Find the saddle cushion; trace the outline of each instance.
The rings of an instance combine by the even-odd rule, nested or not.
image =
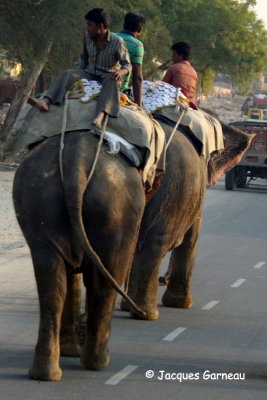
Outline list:
[[[107,131],[118,135],[134,146],[141,148],[143,156],[142,169],[143,182],[152,185],[156,173],[164,171],[165,167],[165,134],[158,122],[151,119],[144,110],[139,109],[137,106],[132,105],[130,106],[120,106],[120,113],[118,118],[108,118]],[[51,105],[49,112],[45,113],[36,108],[26,105],[22,110],[5,145],[5,154],[9,156],[13,155],[22,150],[49,137],[61,134],[64,107]],[[82,103],[76,99],[67,99],[67,118],[65,132],[84,130],[88,130],[93,133],[96,132],[96,128],[92,123],[96,113],[96,101],[93,100],[87,103]]]

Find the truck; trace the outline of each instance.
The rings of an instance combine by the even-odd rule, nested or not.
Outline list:
[[[253,100],[252,106],[261,109],[266,109],[267,107],[267,96],[265,92],[261,93],[254,95]]]
[[[241,113],[252,119],[258,119],[263,120],[267,118],[267,93],[263,91],[263,93],[256,94],[252,96],[247,97],[243,103],[242,107],[241,108]]]
[[[235,127],[250,134],[254,134],[256,135],[253,139],[249,148],[245,153],[239,163],[232,169],[225,174],[225,190],[233,190],[236,188],[244,188],[248,186],[251,181],[258,178],[267,179],[267,120],[247,119],[243,121],[231,122],[233,123],[228,124]]]

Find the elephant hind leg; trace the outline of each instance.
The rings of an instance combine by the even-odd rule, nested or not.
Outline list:
[[[81,348],[81,353],[80,360],[82,368],[93,370],[99,370],[104,368],[109,364],[110,356],[107,345],[110,334],[111,319],[115,301],[116,293],[113,289],[105,288],[106,283],[102,281],[102,289],[97,293],[92,293],[87,289],[87,294],[86,298],[87,304],[87,315],[80,322],[80,327],[82,327],[86,330]]]
[[[67,288],[65,264],[63,259],[50,247],[43,246],[41,249],[31,249],[39,298],[40,310],[40,318],[38,338],[36,346],[33,364],[29,372],[30,377],[37,380],[57,381],[61,379],[62,373],[59,363],[60,351],[59,336],[61,319]]]
[[[76,330],[81,311],[81,274],[67,274],[67,294],[65,300],[64,307],[62,315],[61,323],[60,336],[60,356],[77,357],[80,355],[80,347],[78,341]]]
[[[170,264],[168,271],[168,283],[167,288],[162,298],[163,305],[168,307],[183,308],[191,308],[193,304],[193,300],[190,291],[192,273],[195,261],[198,240],[201,223],[201,217],[198,217],[185,235],[182,244],[173,250],[171,255]]]
[[[142,310],[144,310],[146,314],[145,316],[141,316],[134,311],[123,299],[121,302],[121,311],[131,311],[131,318],[153,321],[159,319],[159,313],[157,305],[158,281],[158,272],[163,255],[164,257],[163,251],[158,252],[158,246],[153,243],[147,243],[141,251],[136,252],[130,275],[128,294]]]

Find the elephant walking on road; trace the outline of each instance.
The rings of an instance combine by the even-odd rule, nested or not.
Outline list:
[[[107,345],[110,333],[110,324],[116,293],[109,281],[100,274],[96,267],[97,260],[95,253],[119,285],[123,284],[132,261],[145,204],[145,197],[142,183],[136,168],[130,166],[124,158],[111,156],[103,151],[98,160],[97,168],[87,189],[87,177],[95,155],[98,138],[86,132],[76,132],[66,134],[64,157],[64,187],[61,182],[58,164],[59,136],[49,138],[30,151],[16,172],[13,193],[14,202],[17,218],[31,251],[40,303],[40,320],[39,333],[33,365],[29,373],[32,378],[40,380],[59,380],[62,374],[59,364],[60,349],[66,355],[78,355],[79,350],[75,340],[74,323],[80,313],[79,294],[79,280],[75,274],[82,271],[87,293],[86,297],[87,321],[86,341],[81,349],[81,363],[84,368],[93,369],[101,369],[109,363],[109,356]],[[94,252],[91,257],[84,245],[78,239],[82,228]]]
[[[116,293],[110,281],[105,278],[98,267],[103,264],[119,285],[123,285],[132,264],[129,286],[129,294],[146,313],[145,319],[153,320],[158,318],[157,302],[158,272],[161,260],[168,251],[173,250],[171,261],[173,265],[171,278],[163,298],[163,305],[181,307],[191,307],[190,283],[201,219],[202,209],[207,180],[207,163],[197,152],[193,144],[181,133],[175,134],[166,154],[166,172],[157,192],[146,205],[143,187],[138,170],[129,164],[122,155],[109,155],[102,149],[92,178],[88,186],[87,177],[93,163],[98,141],[95,136],[85,131],[66,133],[63,163],[64,179],[62,184],[58,162],[60,136],[50,137],[34,147],[27,155],[16,172],[13,191],[14,204],[18,221],[30,248],[33,262],[40,304],[40,325],[34,360],[30,372],[31,377],[38,380],[60,380],[62,373],[59,364],[60,353],[66,355],[80,355],[82,367],[89,369],[102,369],[109,363],[109,354],[107,346]],[[79,348],[75,338],[75,323],[80,312],[79,275],[81,271],[86,289],[86,300],[87,318],[84,344]],[[248,135],[239,133],[240,138],[236,147],[240,156],[249,144]],[[218,158],[214,165],[213,174],[225,164]],[[172,129],[162,122],[162,126],[168,138]],[[133,309],[132,317],[141,317]]]

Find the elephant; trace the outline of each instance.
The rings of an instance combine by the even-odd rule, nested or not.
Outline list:
[[[200,227],[203,202],[208,177],[210,182],[225,169],[225,161],[217,154],[207,176],[207,162],[198,153],[192,142],[180,131],[174,135],[166,155],[166,171],[155,194],[147,202],[139,171],[121,155],[114,156],[101,149],[94,173],[88,184],[88,177],[98,145],[98,138],[85,130],[66,133],[62,167],[64,172],[61,177],[58,159],[60,144],[60,136],[49,137],[30,150],[16,171],[13,188],[14,207],[19,224],[29,246],[33,263],[40,305],[40,319],[38,336],[33,363],[29,371],[30,378],[41,380],[61,380],[62,373],[59,363],[59,355],[80,356],[81,366],[87,369],[99,370],[108,365],[110,357],[107,345],[110,334],[111,320],[116,297],[114,286],[101,269],[103,265],[120,287],[128,279],[128,294],[145,313],[141,313],[124,302],[122,308],[131,310],[132,317],[153,320],[159,317],[157,306],[158,272],[161,260],[167,252],[172,250],[171,260],[172,272],[163,300],[164,305],[174,307],[192,307],[190,285]],[[76,341],[75,324],[80,314],[80,293],[81,275],[86,289],[86,323],[84,343],[80,345]],[[238,138],[235,145],[235,153],[232,158],[238,160],[249,144],[249,137],[233,128],[225,128],[225,135],[234,140],[234,129]],[[163,122],[159,122],[168,138],[173,129]]]

